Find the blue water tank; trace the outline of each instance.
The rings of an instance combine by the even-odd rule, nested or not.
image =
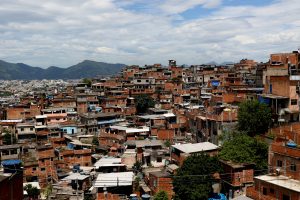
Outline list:
[[[79,172],[80,172],[80,165],[78,163],[77,165],[73,165],[73,171],[74,173]]]
[[[138,200],[138,198],[136,194],[131,194],[129,198],[131,200]]]
[[[293,148],[297,147],[297,144],[295,142],[291,141],[287,142],[286,146]]]
[[[210,198],[207,200],[227,200],[227,198],[224,194],[220,193],[221,194],[215,194]]]
[[[151,196],[148,194],[144,194],[140,197],[142,197],[142,200],[150,200]]]
[[[211,81],[212,86],[215,86],[216,87],[220,85],[220,82],[218,80],[215,80]]]

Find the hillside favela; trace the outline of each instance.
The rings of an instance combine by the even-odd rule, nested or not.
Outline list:
[[[41,1],[33,0],[1,0],[0,13],[0,200],[300,200],[300,24],[299,17],[300,5],[298,0],[160,0],[100,0]]]

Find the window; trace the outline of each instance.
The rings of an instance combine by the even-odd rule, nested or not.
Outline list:
[[[274,194],[274,189],[272,188],[270,188],[270,193],[273,194]]]
[[[141,82],[141,80],[137,80],[137,82]]]
[[[263,187],[263,195],[267,195],[267,188]]]
[[[162,157],[157,157],[157,162],[162,162]]]
[[[24,131],[24,128],[21,128],[21,131]]]
[[[2,150],[2,155],[10,155],[10,152],[7,150]]]
[[[290,200],[290,196],[288,195],[283,194],[282,196],[282,200]]]
[[[297,105],[297,99],[291,99],[291,105]]]
[[[291,163],[290,168],[291,171],[296,171],[296,164],[295,163]]]
[[[281,160],[277,160],[277,167],[282,167],[282,161]]]
[[[13,149],[10,151],[10,155],[17,154],[18,153],[17,149]]]
[[[30,128],[30,131],[33,131],[33,128]]]

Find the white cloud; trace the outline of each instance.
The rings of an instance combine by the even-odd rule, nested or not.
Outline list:
[[[266,61],[270,53],[274,52],[291,51],[298,48],[300,39],[300,24],[298,13],[300,6],[296,0],[285,0],[275,1],[271,4],[266,6],[238,6],[222,7],[222,0],[155,0],[151,1],[141,0],[126,1],[108,0],[78,0],[66,1],[56,0],[44,2],[36,0],[19,0],[13,1],[1,0],[0,17],[0,58],[12,62],[23,62],[37,66],[47,67],[51,65],[64,66],[69,66],[85,59],[90,59],[107,62],[131,64],[144,64],[161,63],[166,64],[168,59],[176,59],[179,64],[200,64],[214,60],[218,62],[229,61],[236,61],[245,57],[256,59],[260,61]],[[214,8],[209,15],[185,21],[181,13],[196,7],[201,5],[203,9]]]
[[[117,51],[115,49],[107,47],[97,47],[96,50],[98,53],[109,54],[113,53],[117,53]]]

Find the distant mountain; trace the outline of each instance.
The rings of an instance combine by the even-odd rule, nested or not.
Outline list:
[[[205,63],[205,65],[218,65],[218,63],[214,61],[210,61],[210,62]]]
[[[231,61],[226,61],[219,64],[222,65],[232,65],[236,63]]]
[[[10,63],[0,60],[0,79],[5,80],[19,80],[48,79],[73,79],[90,78],[94,77],[99,76],[113,75],[118,73],[126,65],[122,64],[112,64],[108,63],[85,60],[75,65],[71,66],[67,68],[62,68],[54,66],[48,67],[50,68],[45,69],[38,67],[34,67],[21,63]]]

